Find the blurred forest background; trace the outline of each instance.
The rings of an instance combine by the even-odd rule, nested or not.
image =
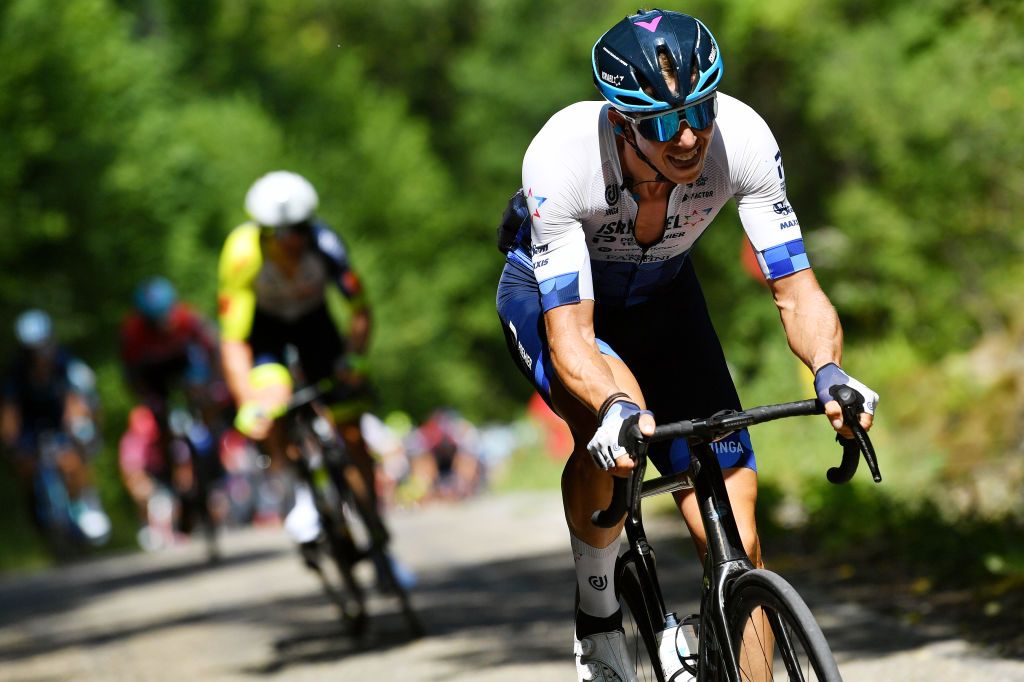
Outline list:
[[[249,183],[266,171],[284,167],[305,174],[321,192],[321,215],[345,236],[374,306],[377,332],[370,357],[386,405],[421,416],[438,404],[454,405],[474,419],[511,419],[521,415],[529,389],[508,360],[494,310],[494,292],[502,261],[493,236],[505,202],[518,185],[522,154],[547,117],[573,101],[595,98],[588,53],[597,36],[637,4],[583,0],[381,0],[375,2],[178,0],[0,0],[0,353],[12,347],[9,321],[28,306],[52,312],[60,339],[99,371],[108,447],[99,461],[108,496],[117,496],[114,447],[130,403],[116,361],[117,329],[138,280],[158,273],[170,277],[183,296],[211,315],[215,312],[215,263],[224,236],[243,219],[242,200]],[[1024,5],[1016,0],[777,0],[695,0],[675,8],[701,17],[717,36],[726,62],[722,89],[757,108],[777,135],[786,163],[788,184],[816,274],[841,314],[846,334],[846,367],[883,396],[876,431],[886,485],[825,492],[815,483],[837,456],[821,423],[766,427],[758,441],[766,489],[803,502],[801,524],[843,527],[866,548],[926,528],[929,543],[914,545],[923,562],[947,553],[968,563],[965,571],[1020,584],[1024,561],[1020,530],[1024,515],[1024,232],[1021,228],[1024,200]],[[769,293],[740,266],[742,228],[728,209],[694,254],[745,403],[810,396],[809,377],[790,356]],[[875,524],[860,505],[875,505]]]

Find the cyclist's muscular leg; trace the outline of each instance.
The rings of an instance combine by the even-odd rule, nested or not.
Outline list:
[[[731,468],[723,472],[730,501],[745,551],[755,567],[763,568],[759,539],[756,526],[755,509],[757,494],[757,473],[750,468]],[[675,494],[676,500],[691,535],[699,556],[702,560],[706,551],[706,538],[695,494],[691,490]]]
[[[756,568],[764,568],[756,526],[755,507],[757,492],[757,473],[747,468],[734,468],[723,471],[730,500],[745,551]],[[745,627],[743,637],[744,642],[740,657],[741,679],[755,681],[771,679],[770,658],[774,637],[764,613],[757,609]],[[699,555],[703,559],[706,549],[706,538],[695,495],[691,490],[676,496]],[[769,659],[764,656],[744,656],[743,651],[769,651]]]
[[[375,464],[365,445],[357,419],[338,423],[338,430],[344,442],[353,463],[359,474],[358,480],[350,480],[349,483],[357,495],[368,502],[372,508],[376,509],[378,502],[375,481]]]
[[[622,523],[611,529],[601,529],[591,523],[590,518],[594,511],[605,508],[610,501],[612,488],[612,474],[598,468],[587,451],[587,444],[597,429],[596,416],[566,390],[556,377],[551,378],[551,395],[555,410],[568,424],[574,440],[573,451],[563,472],[562,479],[563,504],[569,528],[575,536],[595,547],[606,547],[619,537]],[[602,356],[612,370],[617,385],[632,397],[641,407],[645,406],[642,394],[631,372],[619,359],[609,356]]]
[[[84,489],[88,487],[90,483],[87,469],[81,453],[73,446],[70,445],[60,451],[57,458],[57,464],[66,488],[69,497],[73,500],[78,499]]]

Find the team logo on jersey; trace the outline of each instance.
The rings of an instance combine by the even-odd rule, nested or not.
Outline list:
[[[612,206],[618,203],[620,196],[620,189],[618,185],[613,183],[606,186],[605,197],[606,201],[609,206]]]
[[[590,576],[588,579],[589,584],[595,589],[599,591],[602,591],[606,589],[608,585],[608,580],[606,575],[602,575],[600,576]]]
[[[682,225],[687,226],[695,226],[705,221],[704,215],[701,215],[701,211],[694,210],[687,214],[683,215]]]
[[[533,193],[532,188],[530,188],[527,196],[528,206],[531,199],[534,201],[534,208],[532,213],[534,217],[541,218],[539,211],[539,209],[547,199],[546,197],[542,197]]]
[[[781,157],[781,152],[777,150],[775,157],[774,157],[777,164],[777,171],[782,192],[785,193],[787,188],[786,183],[784,169]]]
[[[776,214],[781,215],[786,215],[790,214],[793,210],[789,204],[784,200],[784,201],[773,203],[773,209]]]

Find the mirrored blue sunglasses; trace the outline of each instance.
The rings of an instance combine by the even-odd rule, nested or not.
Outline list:
[[[684,108],[671,111],[661,115],[635,121],[638,132],[646,139],[659,142],[666,142],[672,139],[681,128],[683,119],[693,130],[703,130],[709,127],[715,120],[717,113],[717,96],[713,95],[707,99]]]

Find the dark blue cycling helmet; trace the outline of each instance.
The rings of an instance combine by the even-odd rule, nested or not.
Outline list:
[[[627,117],[635,118],[688,106],[709,98],[715,93],[723,75],[723,63],[717,43],[705,25],[693,17],[676,12],[653,9],[625,17],[599,38],[592,50],[593,78],[603,97]],[[675,75],[679,88],[674,92],[666,81],[660,60],[665,60]],[[695,70],[697,77],[691,89],[691,75]]]
[[[173,285],[164,277],[154,277],[142,282],[136,289],[134,295],[135,306],[140,315],[151,322],[159,322],[167,318],[177,301],[177,295]]]

